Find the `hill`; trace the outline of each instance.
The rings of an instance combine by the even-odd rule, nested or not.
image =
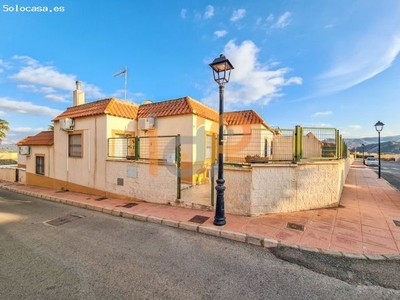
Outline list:
[[[387,142],[381,142],[381,153],[392,154],[400,154],[400,142],[389,141]],[[365,152],[374,153],[378,153],[378,143],[374,143],[376,144],[366,144],[363,148],[360,144],[357,148],[357,151],[360,152],[364,151]],[[349,148],[350,152],[354,152],[354,147],[350,147],[352,148]]]
[[[345,138],[344,140],[346,144],[350,147],[354,147],[355,143],[357,143],[357,147],[361,147],[362,144],[366,145],[371,144],[377,144],[378,142],[378,136],[374,136],[376,137],[355,138]],[[396,136],[391,136],[381,137],[381,145],[385,142],[400,142],[400,135],[394,135]]]

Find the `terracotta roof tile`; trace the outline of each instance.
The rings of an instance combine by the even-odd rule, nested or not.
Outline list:
[[[34,145],[38,146],[45,145],[49,146],[53,145],[54,141],[54,132],[52,131],[43,131],[38,133],[38,134],[34,136],[30,136],[26,137],[20,141],[15,145],[20,146],[34,146]]]
[[[262,118],[253,110],[247,110],[245,111],[240,111],[228,112],[224,113],[224,118],[228,125],[237,125],[256,124],[260,124],[264,125],[267,129],[271,129],[270,128]]]
[[[60,115],[52,120],[55,121],[65,118],[77,118],[97,115],[101,114],[105,114],[124,118],[135,119],[137,118],[138,105],[128,101],[121,100],[114,98],[108,98],[76,106],[70,107]]]
[[[152,103],[140,105],[138,112],[138,118],[145,118],[151,116],[157,117],[161,117],[179,115],[192,114],[197,115],[206,119],[218,122],[219,116],[217,111],[189,97],[181,98]]]

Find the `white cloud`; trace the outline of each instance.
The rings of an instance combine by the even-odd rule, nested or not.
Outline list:
[[[272,22],[274,19],[274,15],[273,14],[269,14],[269,15],[266,20],[269,22]]]
[[[283,95],[281,91],[284,86],[291,84],[301,84],[303,80],[299,77],[292,77],[287,79],[286,75],[290,72],[290,68],[282,68],[275,70],[271,70],[267,67],[258,61],[257,56],[260,50],[252,41],[246,40],[239,45],[235,44],[235,41],[231,40],[225,45],[224,52],[226,56],[231,62],[235,68],[231,73],[231,77],[229,86],[226,90],[226,102],[228,106],[249,105],[258,102],[266,104],[273,98],[281,97]],[[215,107],[215,99],[218,99],[217,91],[212,90],[203,100],[206,104]]]
[[[20,82],[32,84],[31,86],[39,85],[43,87],[38,87],[36,92],[43,92],[43,90],[52,88],[70,91],[72,92],[76,87],[75,83],[76,81],[76,75],[62,73],[56,70],[54,66],[43,66],[37,61],[27,56],[14,56],[13,58],[23,61],[27,66],[22,67],[18,73],[9,77]],[[105,96],[97,86],[83,82],[82,83],[82,88],[88,98],[101,98]],[[27,87],[30,85],[21,85]]]
[[[290,12],[286,12],[280,16],[277,21],[274,25],[274,27],[281,28],[283,28],[289,25],[289,19],[291,15],[291,13]]]
[[[54,93],[55,91],[55,89],[51,87],[45,87],[47,86],[39,87],[35,86],[37,85],[29,85],[21,84],[16,86],[19,87],[17,88],[31,92],[38,93],[47,94]]]
[[[187,9],[182,9],[180,15],[182,19],[186,19]]]
[[[208,5],[206,8],[204,15],[204,19],[209,19],[213,17],[214,15],[214,7],[212,5]]]
[[[320,94],[327,94],[348,89],[369,79],[377,75],[390,67],[400,52],[400,35],[388,36],[383,32],[374,34],[369,33],[358,40],[355,40],[350,43],[346,43],[346,49],[337,53],[337,59],[333,59],[334,63],[330,69],[318,77],[320,85]]]
[[[246,13],[246,10],[244,9],[239,9],[234,11],[232,16],[230,20],[230,21],[235,22],[245,17]]]
[[[362,128],[360,125],[351,125],[348,127],[354,130],[358,130]]]
[[[331,93],[348,89],[369,79],[377,75],[390,67],[400,51],[400,36],[393,36],[389,38],[375,36],[370,38],[366,37],[358,41],[354,41],[352,49],[348,49],[347,53],[339,53],[342,57],[336,60],[336,63],[326,72],[319,76],[322,90],[326,93]]]
[[[16,112],[23,114],[26,114],[40,116],[47,116],[54,117],[62,113],[62,111],[57,109],[53,109],[45,106],[41,106],[30,103],[32,102],[18,101],[12,100],[5,98],[0,98],[0,108],[2,111],[15,113]]]
[[[331,111],[327,111],[323,112],[317,112],[310,116],[312,117],[316,117],[330,115],[334,112]]]
[[[50,95],[46,95],[45,98],[51,100],[49,101],[58,102],[63,102],[67,103],[71,102],[65,99],[70,96],[68,95],[52,94],[48,94]]]
[[[215,31],[214,34],[216,37],[216,38],[220,38],[224,36],[229,32],[225,30],[218,30],[220,31]]]
[[[87,84],[89,83],[82,82],[82,89],[89,98],[104,98],[105,96],[106,95],[102,93],[100,88],[92,84]],[[74,84],[74,90],[75,88],[75,82]]]
[[[33,66],[38,66],[39,64],[40,63],[36,60],[28,56],[24,56],[14,55],[12,58],[15,60],[19,60],[28,65]]]
[[[42,66],[34,67],[28,66],[22,68],[19,72],[10,78],[23,82],[48,86],[60,89],[69,90],[74,91],[76,78],[75,75],[67,74],[63,74],[57,71],[51,66]]]
[[[12,65],[8,62],[3,61],[5,60],[0,59],[0,64],[1,70],[0,68],[0,73],[4,72],[4,68],[7,69],[9,69],[11,66]]]
[[[12,127],[14,128],[10,128],[10,132],[14,133],[23,134],[21,133],[28,134],[36,134],[41,131],[46,130],[42,127],[35,128],[27,127]]]

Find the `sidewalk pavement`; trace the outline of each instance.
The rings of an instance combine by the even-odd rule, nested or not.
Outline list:
[[[351,167],[343,190],[339,208],[320,209],[290,213],[280,213],[254,217],[250,217],[230,215],[226,216],[227,224],[223,226],[213,226],[214,212],[141,202],[129,202],[125,200],[101,197],[66,191],[56,190],[7,182],[0,182],[0,188],[17,192],[44,199],[67,204],[140,221],[145,221],[247,243],[267,248],[284,246],[298,248],[310,251],[354,258],[379,260],[394,259],[400,259],[400,192],[395,189],[383,179],[379,179],[374,171],[362,165],[362,161],[355,161]]]

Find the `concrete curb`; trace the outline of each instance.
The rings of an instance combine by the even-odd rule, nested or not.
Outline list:
[[[23,191],[7,186],[1,186],[2,189],[26,195],[45,200],[82,208],[95,211],[101,212],[120,217],[131,219],[138,221],[153,223],[199,233],[231,240],[265,248],[276,248],[287,247],[300,250],[338,257],[376,261],[386,261],[400,260],[400,255],[396,254],[387,255],[389,254],[376,255],[349,253],[345,252],[328,250],[317,248],[312,248],[275,240],[258,236],[221,229],[184,221],[179,221],[123,211],[116,209],[108,209],[101,207],[61,198],[53,197],[30,192]]]

